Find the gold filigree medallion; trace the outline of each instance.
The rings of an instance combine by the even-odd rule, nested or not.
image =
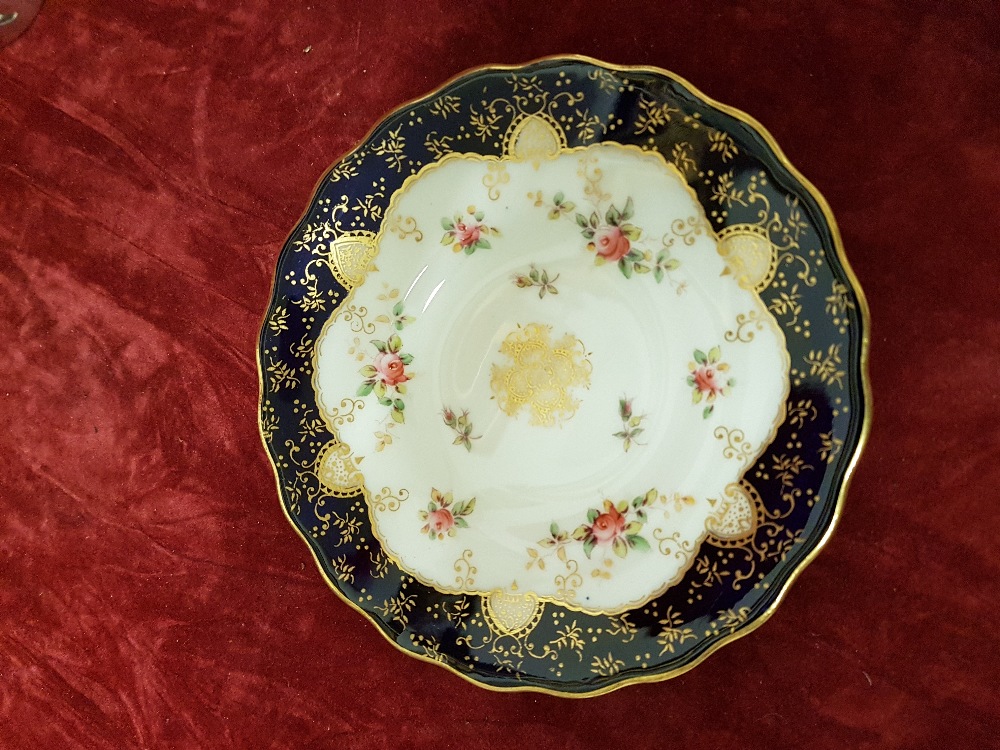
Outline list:
[[[575,389],[589,387],[592,368],[584,345],[572,334],[566,333],[553,343],[551,326],[533,323],[517,329],[506,337],[498,351],[506,358],[505,364],[493,364],[491,372],[491,388],[501,410],[509,416],[516,417],[523,409],[530,413],[530,424],[545,427],[554,426],[572,418],[581,402],[573,395]]]

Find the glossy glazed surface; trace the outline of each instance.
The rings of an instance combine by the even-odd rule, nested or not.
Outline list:
[[[661,72],[617,71],[581,60],[473,73],[391,116],[327,175],[283,254],[261,342],[262,434],[274,460],[288,516],[309,541],[332,585],[407,651],[433,659],[485,685],[585,693],[677,673],[768,616],[787,582],[817,549],[836,517],[842,484],[859,447],[864,420],[861,304],[842,266],[831,216],[752,125],[711,104]]]

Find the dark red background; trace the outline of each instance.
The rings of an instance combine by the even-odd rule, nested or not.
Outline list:
[[[997,379],[1000,368],[1000,103],[1000,16],[995,2],[708,3],[438,2],[209,0],[49,0],[33,27],[0,58],[0,746],[115,748],[646,747],[975,748],[1000,745],[997,511],[1000,480]],[[396,651],[327,589],[306,548],[284,519],[256,425],[255,341],[278,251],[324,169],[389,110],[468,67],[563,52],[586,53],[613,63],[662,65],[761,120],[834,207],[851,261],[872,304],[875,423],[837,532],[768,624],[676,679],[577,702],[532,694],[494,694]]]

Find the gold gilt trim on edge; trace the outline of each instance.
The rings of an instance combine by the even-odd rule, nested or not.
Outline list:
[[[845,472],[830,524],[816,546],[792,572],[779,590],[774,602],[752,622],[710,644],[706,651],[687,664],[667,671],[629,677],[590,692],[575,692],[530,685],[495,686],[475,679],[446,663],[405,648],[379,627],[374,627],[393,647],[413,658],[438,665],[478,687],[497,692],[524,691],[573,698],[585,698],[606,694],[632,684],[656,682],[677,677],[692,669],[724,646],[753,632],[773,616],[791,586],[825,546],[836,528],[855,470],[871,431],[872,397],[869,370],[870,333],[870,310],[862,288],[846,256],[838,227],[829,204],[816,187],[793,166],[770,133],[752,116],[708,96],[681,76],[656,66],[614,66],[591,57],[570,54],[544,57],[517,65],[485,65],[469,69],[451,78],[431,92],[407,101],[377,120],[375,124],[353,149],[331,165],[314,185],[310,200],[296,225],[296,229],[307,216],[319,191],[337,164],[361,147],[390,115],[436,97],[460,80],[475,73],[513,71],[547,62],[574,62],[587,64],[622,73],[646,73],[660,76],[676,82],[705,104],[747,125],[759,134],[778,161],[816,201],[829,227],[836,255],[858,300],[858,313],[862,327],[860,369],[864,414],[858,441]],[[278,277],[276,272],[272,277],[270,292],[259,330],[256,356],[258,375],[258,431],[274,476],[280,505],[287,520],[309,549],[324,580],[336,596],[374,625],[374,620],[366,611],[348,598],[326,574],[316,549],[295,522],[281,498],[281,478],[267,444],[262,416],[264,401],[264,373],[259,342],[266,330],[268,313],[273,303]],[[294,228],[286,239],[285,245],[294,233]]]

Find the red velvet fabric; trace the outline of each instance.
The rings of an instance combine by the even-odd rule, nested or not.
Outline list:
[[[1000,743],[997,510],[1000,437],[1000,313],[997,192],[1000,187],[1000,19],[995,1],[687,2],[574,3],[347,0],[281,3],[264,0],[49,0],[29,32],[0,53],[0,649],[0,745],[5,748],[760,747],[860,748],[995,747]],[[583,52],[614,63],[662,65],[766,123],[791,159],[829,198],[873,312],[871,375],[876,398],[874,427],[837,532],[770,622],[677,679],[578,702],[532,694],[494,694],[400,653],[328,590],[305,547],[284,519],[256,425],[255,341],[278,251],[324,169],[392,108],[473,65],[524,60],[559,52]]]

